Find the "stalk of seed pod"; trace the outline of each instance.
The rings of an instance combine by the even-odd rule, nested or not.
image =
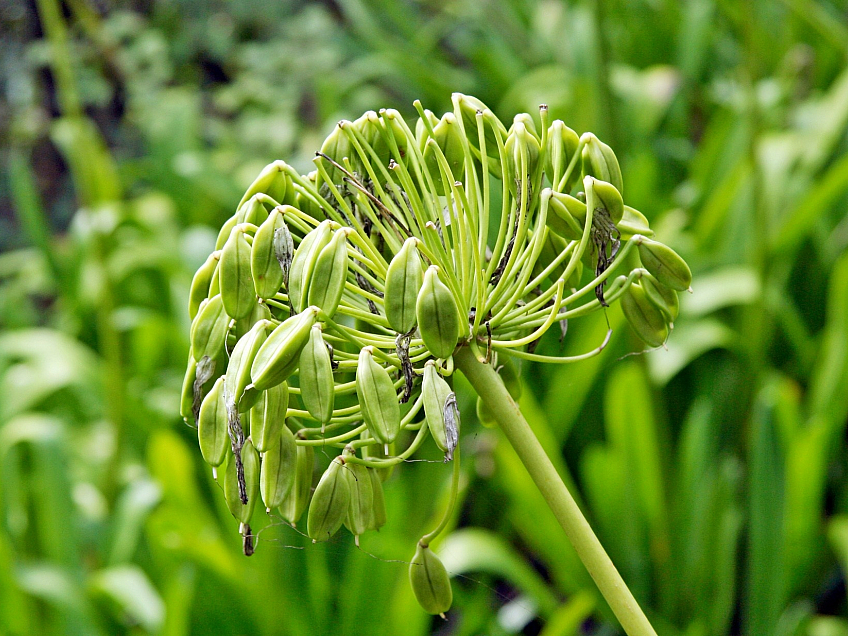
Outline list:
[[[335,385],[330,352],[323,338],[321,324],[315,324],[311,329],[309,340],[300,353],[299,370],[301,397],[303,404],[310,415],[323,425],[329,423],[333,413],[335,398]]]
[[[206,463],[214,467],[220,466],[225,460],[227,451],[230,447],[230,441],[228,429],[227,407],[223,396],[224,384],[224,378],[220,376],[206,396],[201,405],[198,418],[198,441],[201,453]]]
[[[365,532],[372,525],[373,505],[374,499],[372,483],[366,466],[359,464],[348,462],[345,466],[344,474],[348,482],[350,493],[350,499],[347,513],[345,517],[344,524],[354,536],[356,545],[359,546],[359,536]]]
[[[238,207],[240,208],[251,198],[257,194],[264,193],[280,203],[285,202],[286,195],[291,189],[291,185],[290,178],[286,171],[288,167],[284,161],[276,160],[265,167],[246,191]]]
[[[241,337],[232,351],[225,378],[225,393],[240,412],[246,412],[255,402],[259,396],[259,391],[254,388],[246,390],[251,381],[250,372],[256,355],[267,338],[267,330],[274,324],[263,320],[255,324],[248,333]]]
[[[679,302],[678,293],[662,284],[649,274],[645,274],[641,280],[641,284],[648,298],[663,314],[667,322],[671,324],[676,318],[679,312]]]
[[[428,360],[425,366],[422,387],[422,395],[424,404],[425,418],[432,437],[437,447],[447,455],[449,450],[452,454],[453,449],[448,446],[445,418],[445,405],[452,392],[450,386],[439,374],[433,360]]]
[[[284,281],[284,272],[276,255],[276,242],[278,234],[287,226],[279,209],[274,209],[259,227],[256,232],[251,250],[251,270],[254,287],[257,296],[263,299],[272,298],[280,289]]]
[[[291,317],[276,327],[262,345],[254,358],[250,373],[254,388],[259,391],[263,391],[288,379],[297,368],[301,351],[308,341],[312,326],[316,323],[318,308],[310,307],[299,314]]]
[[[668,328],[665,318],[660,310],[648,298],[642,286],[634,281],[628,288],[621,297],[621,304],[623,312],[631,326],[639,337],[650,346],[655,347],[662,346],[668,337]]]
[[[415,554],[412,559],[409,571],[410,583],[417,601],[424,611],[430,614],[437,614],[443,616],[449,610],[452,603],[452,590],[448,574],[440,559],[430,549],[428,545],[423,545],[419,541]]]
[[[369,467],[367,471],[370,479],[373,496],[373,505],[368,529],[374,530],[378,530],[387,522],[387,517],[384,493],[381,479],[376,470]]]
[[[669,247],[659,242],[643,237],[638,241],[638,247],[640,259],[645,268],[663,285],[677,291],[686,291],[691,287],[692,275],[689,266],[676,252]]]
[[[193,357],[197,361],[206,356],[216,361],[223,353],[227,329],[230,319],[225,312],[223,303],[220,293],[202,304],[192,324],[190,335],[191,349]]]
[[[365,423],[371,436],[380,444],[387,445],[394,441],[400,429],[400,406],[389,372],[373,359],[372,347],[368,346],[361,350],[356,371],[356,390]]]
[[[546,150],[545,154],[546,160],[545,170],[555,190],[567,193],[571,191],[579,178],[581,171],[580,158],[571,173],[567,182],[560,189],[559,184],[575,154],[579,145],[579,138],[577,133],[564,124],[563,120],[556,120],[549,126],[546,144]]]
[[[231,514],[239,521],[244,524],[248,524],[255,508],[260,478],[260,462],[259,455],[248,437],[241,449],[241,463],[244,469],[244,483],[247,502],[243,503],[240,492],[236,458],[231,455],[228,460],[224,478],[224,492],[226,501]]]
[[[293,487],[283,501],[279,508],[280,513],[283,518],[295,526],[308,506],[312,488],[314,464],[314,451],[312,446],[298,445],[296,451]]]
[[[335,232],[331,240],[318,254],[308,288],[308,304],[316,306],[323,310],[327,316],[332,317],[339,305],[344,289],[347,278],[349,263],[347,251],[347,236],[352,231],[348,228],[341,228]]]
[[[451,290],[439,279],[439,266],[432,265],[427,270],[416,303],[416,313],[419,329],[424,343],[433,355],[438,358],[447,358],[453,353],[461,333],[461,323],[460,312]]]
[[[306,234],[294,254],[289,273],[289,281],[288,288],[289,300],[295,313],[302,311],[305,306],[309,288],[309,282],[314,271],[315,263],[322,249],[329,243],[331,236],[330,221],[322,221],[316,228]]]
[[[219,266],[221,295],[227,315],[235,319],[243,318],[251,312],[255,303],[255,296],[250,265],[251,255],[251,247],[247,240],[241,227],[237,226],[232,231],[222,250]]]
[[[590,175],[599,180],[612,184],[623,197],[623,182],[619,163],[615,154],[609,146],[601,141],[592,133],[585,133],[582,137],[585,141],[582,153],[582,160],[583,176]]]
[[[417,249],[418,239],[411,237],[406,240],[401,248],[391,261],[386,276],[384,301],[386,318],[392,329],[402,334],[409,333],[414,327],[416,323],[416,304],[419,292],[423,283],[423,265]]]
[[[193,320],[197,314],[200,305],[203,300],[209,297],[212,279],[216,271],[220,257],[220,251],[214,251],[197,270],[192,280],[189,292],[189,303],[188,305],[189,317]]]
[[[256,449],[260,452],[266,452],[272,441],[280,436],[280,429],[284,426],[289,400],[289,392],[287,383],[283,382],[261,392],[257,401],[250,410],[251,438]]]
[[[337,456],[331,461],[329,466],[320,479],[312,498],[309,508],[307,519],[307,535],[315,542],[328,540],[341,526],[347,513],[351,495],[349,483],[344,473],[347,467],[344,460],[341,456]]]
[[[387,446],[377,443],[365,445],[361,447],[361,454],[364,459],[386,459],[395,455],[395,441]],[[373,469],[382,482],[387,481],[394,471],[394,464],[388,466]],[[373,439],[367,429],[359,436],[363,440],[368,440]]]
[[[286,426],[282,426],[263,454],[260,475],[260,494],[268,512],[273,508],[279,507],[290,492],[294,484],[297,451],[295,439],[290,429]]]

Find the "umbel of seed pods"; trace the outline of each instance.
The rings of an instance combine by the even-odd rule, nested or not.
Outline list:
[[[542,335],[556,323],[564,337],[568,320],[596,311],[618,300],[634,332],[651,347],[663,345],[678,311],[677,293],[691,286],[688,265],[670,248],[654,240],[644,215],[625,204],[621,172],[614,152],[590,132],[579,136],[541,106],[539,119],[520,113],[508,128],[478,99],[455,93],[452,110],[439,118],[416,103],[420,117],[411,126],[395,110],[369,111],[355,121],[340,121],[316,154],[314,171],[303,176],[282,160],[270,164],[258,176],[218,235],[216,249],[195,274],[190,290],[191,348],[183,393],[182,416],[197,427],[200,450],[219,482],[244,539],[245,554],[253,551],[250,523],[258,508],[276,512],[294,526],[306,515],[306,531],[313,541],[326,541],[344,525],[356,537],[387,522],[382,487],[395,465],[409,458],[430,439],[454,466],[454,490],[458,473],[460,420],[450,379],[456,347],[469,346],[478,358],[493,363],[516,396],[518,359],[565,362],[599,353],[608,339],[580,357],[546,356],[533,352]],[[446,570],[428,545],[445,524],[419,541],[409,571],[416,598],[426,611],[440,615],[451,606],[451,589]],[[316,448],[337,452],[316,482]],[[481,419],[489,419],[485,404],[477,403]]]

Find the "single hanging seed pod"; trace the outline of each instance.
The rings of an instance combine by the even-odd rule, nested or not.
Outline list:
[[[665,318],[662,313],[648,298],[642,286],[634,281],[628,288],[621,297],[621,306],[624,314],[631,326],[639,337],[648,345],[654,347],[662,346],[668,337],[668,328]]]
[[[378,530],[387,522],[387,517],[384,494],[382,484],[382,479],[378,476],[377,469],[367,468],[371,484],[373,495],[373,505],[372,512],[368,529]]]
[[[287,383],[283,382],[260,393],[258,400],[250,410],[251,438],[256,449],[260,452],[266,452],[273,440],[280,436],[280,428],[284,427],[289,401],[289,392]]]
[[[659,242],[646,238],[642,238],[638,245],[640,259],[645,268],[656,278],[658,282],[676,291],[686,291],[690,288],[692,279],[691,270],[683,259],[671,248]]]
[[[246,390],[251,380],[250,371],[256,355],[267,338],[267,330],[274,326],[270,321],[260,321],[255,324],[248,333],[241,337],[232,351],[225,378],[224,392],[227,400],[237,408],[239,412],[246,412],[259,397],[259,392],[253,388]]]
[[[623,197],[623,182],[619,163],[615,154],[609,146],[601,141],[592,133],[584,133],[583,138],[586,142],[582,150],[583,170],[584,176],[590,175],[595,178],[612,184]]]
[[[578,157],[577,162],[563,188],[559,188],[559,184],[574,156],[579,145],[579,138],[575,131],[566,126],[562,120],[554,120],[548,130],[546,149],[546,163],[545,170],[555,190],[567,193],[571,191],[580,177],[582,168],[581,163],[582,159]]]
[[[445,419],[445,405],[449,396],[452,392],[447,382],[439,375],[434,360],[428,360],[425,366],[422,387],[422,395],[424,404],[425,418],[432,437],[438,448],[443,452],[448,452],[447,434]]]
[[[371,346],[362,348],[359,358],[359,362],[356,372],[356,390],[363,416],[369,432],[378,443],[386,445],[394,441],[400,429],[400,407],[397,395],[392,381],[387,370],[374,360]]]
[[[235,458],[230,454],[224,478],[224,491],[226,502],[231,513],[240,523],[248,524],[255,508],[256,501],[258,493],[260,477],[260,461],[259,456],[248,437],[241,450],[241,458],[244,468],[244,475],[247,503],[242,503],[239,494],[237,471]]]
[[[297,524],[309,503],[312,488],[314,464],[314,451],[312,446],[297,445],[296,452],[293,487],[285,498],[279,509],[281,516],[293,526]]]
[[[290,302],[296,314],[304,309],[309,288],[309,282],[313,274],[318,256],[323,248],[329,243],[331,236],[330,221],[324,220],[304,237],[294,254],[289,273],[289,281],[288,290]]]
[[[220,257],[220,251],[214,251],[207,259],[196,272],[192,280],[189,293],[189,303],[188,307],[190,319],[194,319],[198,312],[201,302],[210,296],[211,283],[217,268]]]
[[[419,604],[427,613],[443,615],[450,609],[452,602],[452,590],[448,574],[440,559],[430,550],[429,546],[424,546],[419,542],[414,556],[410,565],[409,576],[412,589]]]
[[[192,324],[190,335],[191,348],[194,359],[199,362],[203,356],[207,356],[211,359],[216,360],[223,354],[226,335],[230,319],[224,309],[220,293],[202,304]]]
[[[424,276],[424,280],[416,302],[416,314],[421,335],[425,345],[435,357],[444,359],[452,355],[461,334],[461,321],[459,309],[451,291],[439,278],[439,268],[433,264],[427,270]]]
[[[374,499],[372,483],[367,467],[361,464],[346,462],[344,474],[348,482],[350,493],[350,499],[344,524],[355,537],[355,544],[359,546],[359,535],[363,534],[372,524],[373,507]]]
[[[275,241],[278,235],[286,228],[283,216],[277,208],[270,213],[267,219],[258,229],[255,235],[251,251],[251,271],[256,295],[263,299],[271,298],[282,288],[284,275],[283,269],[276,255]]]
[[[335,385],[332,367],[332,362],[329,350],[323,338],[321,324],[315,324],[311,329],[309,340],[300,355],[299,370],[301,397],[303,404],[312,417],[323,424],[329,423],[333,413],[335,394]]]
[[[316,323],[318,309],[311,306],[301,313],[288,319],[276,327],[261,346],[254,359],[251,369],[251,377],[255,390],[262,391],[281,383],[294,373],[297,368],[301,351],[308,341],[312,326]]]
[[[221,295],[227,314],[235,320],[249,315],[255,303],[255,292],[250,267],[250,259],[251,247],[239,225],[233,229],[222,251],[220,261],[220,279]]]
[[[227,452],[230,447],[230,440],[228,432],[228,417],[226,404],[223,396],[224,382],[224,377],[219,377],[201,404],[198,420],[198,440],[201,453],[206,463],[214,467],[220,466],[224,462]]]
[[[411,237],[404,242],[402,247],[391,261],[386,276],[384,301],[387,320],[392,329],[402,334],[409,333],[416,324],[416,304],[419,292],[423,283],[423,265],[417,249],[418,239]]]
[[[331,461],[329,466],[322,476],[314,492],[307,517],[307,535],[315,542],[328,540],[341,526],[347,513],[351,495],[349,483],[344,473],[347,467],[342,456],[337,456]]]
[[[333,316],[341,300],[347,278],[349,263],[347,251],[347,236],[352,231],[348,228],[341,228],[335,232],[332,239],[320,252],[315,262],[315,266],[309,282],[308,304],[320,307],[329,318]]]
[[[238,207],[239,209],[252,197],[257,194],[266,194],[279,203],[284,203],[287,194],[291,189],[291,185],[290,178],[286,172],[287,164],[281,160],[276,160],[264,168],[246,191]]]
[[[292,490],[295,478],[297,448],[293,434],[287,426],[281,426],[276,436],[263,454],[260,475],[260,493],[267,510],[279,507]]]

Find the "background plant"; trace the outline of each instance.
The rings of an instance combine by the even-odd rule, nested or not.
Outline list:
[[[601,358],[549,372],[529,368],[521,406],[582,496],[587,514],[660,633],[839,634],[846,630],[840,563],[846,558],[844,423],[846,416],[846,108],[844,3],[791,0],[741,4],[692,0],[685,3],[393,3],[281,4],[276,17],[247,3],[220,8],[191,3],[150,4],[140,12],[113,6],[102,15],[84,2],[4,6],[4,152],[0,377],[2,433],[2,629],[9,633],[224,632],[326,631],[427,634],[431,625],[396,584],[407,570],[338,544],[312,550],[268,549],[248,563],[223,531],[229,521],[189,449],[193,435],[174,416],[187,349],[183,293],[231,206],[261,166],[280,156],[300,157],[301,167],[338,118],[390,103],[407,110],[415,97],[444,110],[452,90],[476,94],[503,116],[545,104],[577,131],[594,130],[617,150],[633,205],[646,214],[660,239],[678,248],[694,268],[695,288],[665,352],[617,360],[636,346],[613,311],[614,340]],[[450,570],[473,578],[455,580],[457,610],[445,629],[457,633],[609,631],[609,615],[597,598],[496,432],[480,427],[455,531],[439,550]],[[406,558],[407,539],[432,524],[436,475],[421,463],[385,491],[404,512],[380,534],[380,558]],[[590,321],[572,325],[575,343],[598,337],[607,326]],[[300,545],[298,535],[275,530],[279,545]],[[459,395],[465,423],[472,427],[474,407]],[[300,593],[301,604],[271,602]],[[231,599],[225,606],[203,602],[210,597]]]

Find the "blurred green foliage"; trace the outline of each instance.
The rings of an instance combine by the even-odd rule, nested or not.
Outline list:
[[[629,200],[693,266],[695,293],[686,298],[667,349],[624,358],[640,348],[617,309],[608,313],[615,335],[604,355],[569,367],[525,366],[522,408],[660,635],[837,636],[848,634],[845,575],[848,564],[848,214],[848,4],[843,0],[574,0],[257,2],[41,0],[0,5],[2,170],[0,199],[0,634],[539,634],[615,634],[617,625],[515,455],[497,431],[478,426],[469,389],[462,394],[467,467],[455,528],[437,548],[454,580],[456,602],[445,624],[420,612],[405,581],[416,538],[439,511],[449,473],[434,463],[404,465],[385,486],[390,522],[357,551],[347,536],[313,547],[296,531],[269,517],[254,558],[242,557],[233,522],[177,411],[189,329],[185,304],[190,276],[214,243],[215,232],[260,168],[277,157],[304,169],[337,119],[389,105],[409,114],[415,98],[434,110],[447,108],[451,90],[475,94],[505,119],[543,103],[579,133],[590,128],[617,150]],[[602,318],[572,325],[564,349],[579,353],[607,329]]]

